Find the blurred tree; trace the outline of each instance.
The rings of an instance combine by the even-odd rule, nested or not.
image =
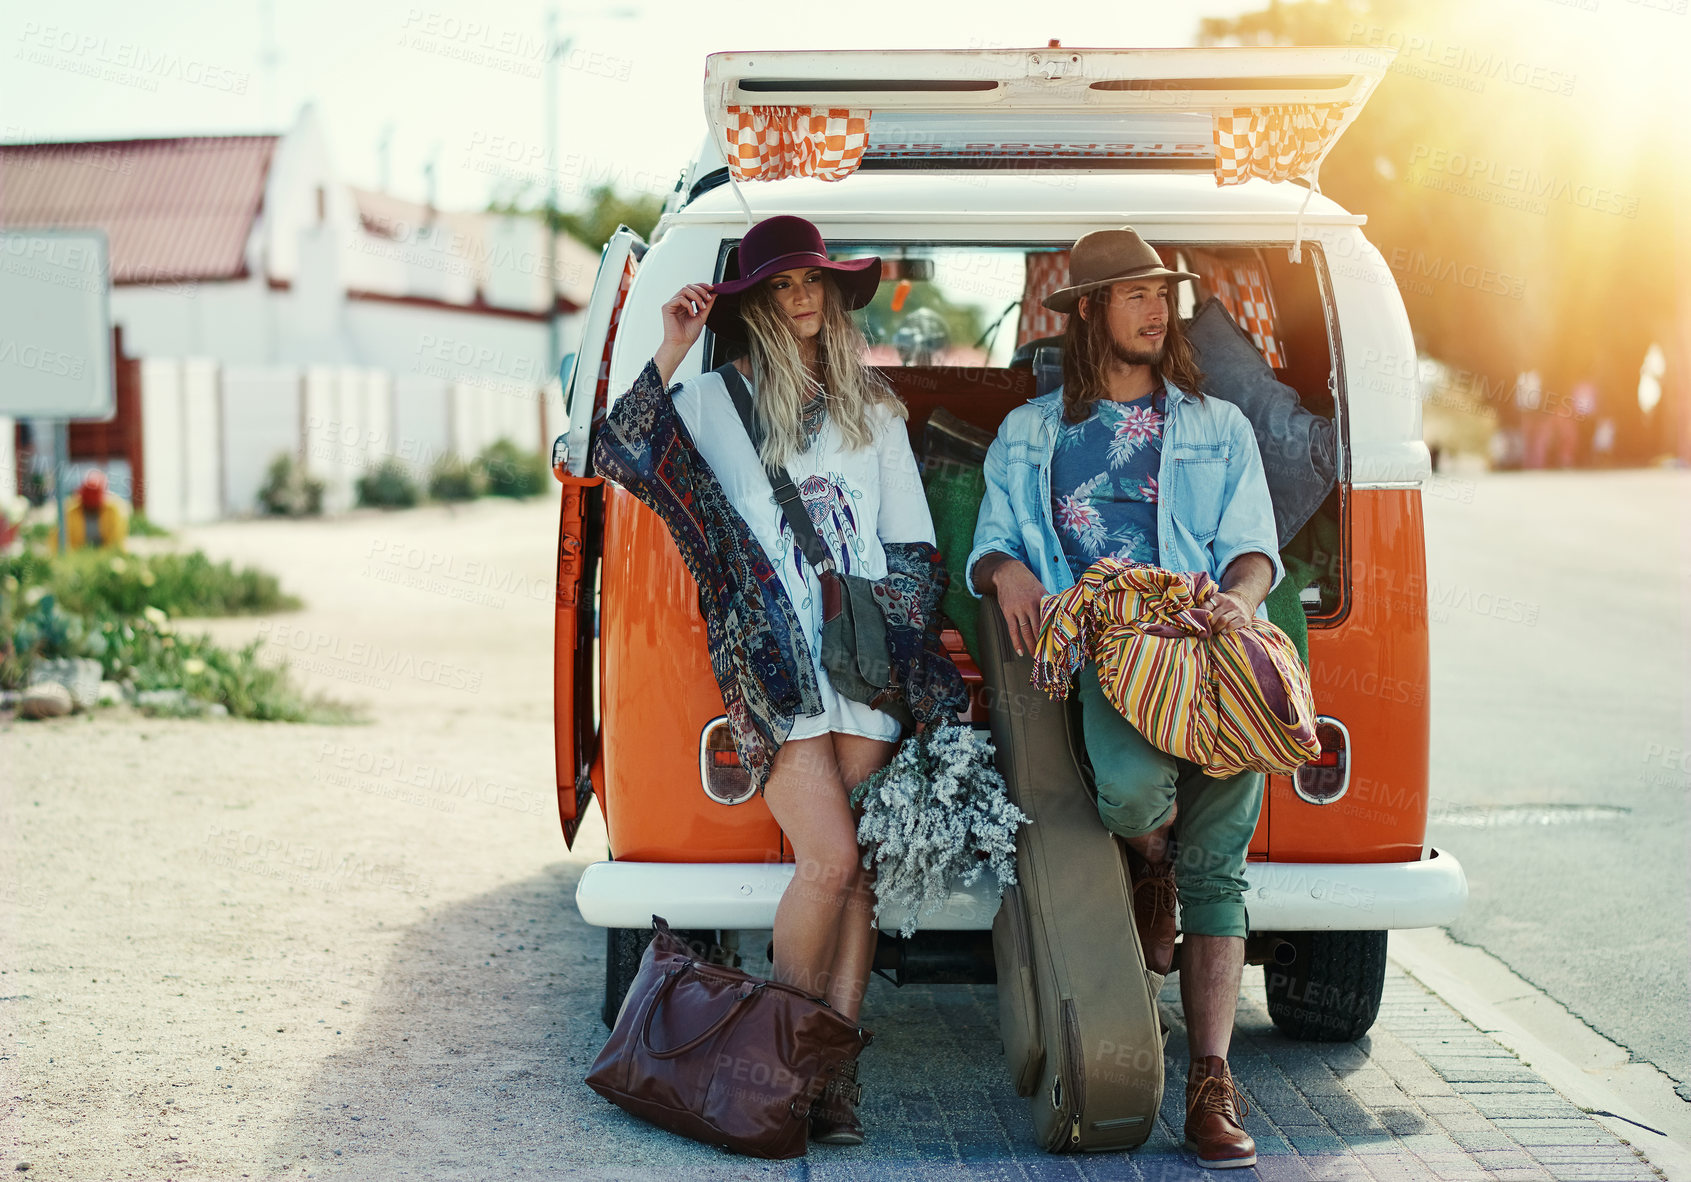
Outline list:
[[[619,225],[626,225],[645,239],[649,239],[661,214],[664,202],[662,197],[649,193],[639,193],[626,197],[609,185],[601,185],[592,190],[586,209],[563,213],[560,218],[560,227],[595,249],[600,249]]]
[[[626,225],[644,238],[649,238],[662,211],[663,198],[650,193],[622,194],[610,184],[595,187],[582,207],[575,210],[559,210],[554,221],[554,229],[566,232],[596,250],[600,250],[619,225]],[[545,196],[543,187],[532,182],[495,192],[488,209],[497,213],[538,214],[543,212]]]
[[[936,314],[944,324],[947,346],[965,348],[973,346],[984,332],[985,322],[981,308],[975,305],[954,303],[932,281],[913,281],[898,312],[894,312],[891,306],[899,285],[894,282],[882,282],[871,302],[857,316],[870,343],[892,344],[895,333],[918,309],[926,309]]]
[[[1368,215],[1368,238],[1379,248],[1403,295],[1419,348],[1453,368],[1494,407],[1511,403],[1516,373],[1536,368],[1553,408],[1564,404],[1578,381],[1593,378],[1635,456],[1646,448],[1634,395],[1640,362],[1650,343],[1675,337],[1672,255],[1675,210],[1682,204],[1673,167],[1660,165],[1679,106],[1667,100],[1669,70],[1651,71],[1646,43],[1616,46],[1617,26],[1588,11],[1531,0],[1474,5],[1466,0],[1292,0],[1236,17],[1201,20],[1199,44],[1340,46],[1363,52],[1397,50],[1397,57],[1365,109],[1321,168],[1321,188],[1349,210]],[[1604,55],[1601,40],[1628,53]],[[1683,398],[1684,363],[1674,376]]]

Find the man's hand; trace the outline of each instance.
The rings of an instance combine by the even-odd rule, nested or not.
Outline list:
[[[1021,657],[1032,651],[1036,644],[1040,622],[1040,602],[1047,593],[1038,577],[1022,562],[1009,555],[985,555],[976,565],[976,585],[981,586],[983,573],[1006,619],[1016,654]],[[985,567],[989,559],[999,559],[992,567]]]
[[[1210,634],[1214,636],[1243,627],[1255,618],[1255,612],[1272,588],[1274,570],[1272,561],[1264,553],[1248,552],[1234,559],[1223,573],[1221,590],[1210,600]]]
[[[1224,591],[1216,594],[1208,603],[1210,635],[1215,636],[1246,626],[1254,617],[1254,608],[1249,607],[1237,593]]]

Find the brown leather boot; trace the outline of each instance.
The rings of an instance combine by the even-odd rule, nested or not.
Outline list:
[[[861,1086],[856,1082],[857,1060],[850,1060],[841,1064],[812,1107],[810,1115],[810,1138],[817,1143],[848,1146],[861,1145],[866,1137],[856,1107],[861,1098]]]
[[[1217,1055],[1192,1061],[1186,1091],[1185,1143],[1197,1154],[1199,1166],[1214,1169],[1253,1166],[1257,1159],[1254,1141],[1242,1128],[1239,1118],[1249,1110],[1245,1096],[1238,1091],[1225,1060]]]
[[[1130,877],[1133,885],[1134,918],[1147,967],[1151,972],[1166,976],[1171,971],[1176,937],[1176,888],[1173,860],[1150,863],[1127,846]]]

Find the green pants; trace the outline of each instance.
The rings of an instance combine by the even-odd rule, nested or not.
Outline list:
[[[1127,839],[1157,831],[1175,814],[1175,873],[1182,931],[1189,934],[1245,937],[1248,927],[1243,895],[1247,885],[1243,875],[1249,842],[1258,822],[1264,787],[1263,773],[1246,771],[1221,780],[1206,776],[1196,764],[1156,749],[1103,694],[1095,664],[1087,663],[1078,673],[1086,749],[1094,770],[1099,814],[1107,829]]]

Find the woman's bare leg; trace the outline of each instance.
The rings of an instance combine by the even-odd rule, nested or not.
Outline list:
[[[830,736],[825,736],[789,741],[780,748],[764,791],[766,803],[795,853],[795,876],[782,897],[774,919],[775,979],[831,1001],[835,990],[834,969],[841,945],[842,917],[859,890],[860,871],[855,824]]]
[[[829,1004],[851,1021],[857,1021],[872,964],[878,938],[874,922],[873,872],[860,868],[857,887],[843,914],[833,965],[833,985],[828,995]],[[890,762],[897,747],[893,743],[835,732],[832,736],[839,773],[847,794],[863,779]]]

